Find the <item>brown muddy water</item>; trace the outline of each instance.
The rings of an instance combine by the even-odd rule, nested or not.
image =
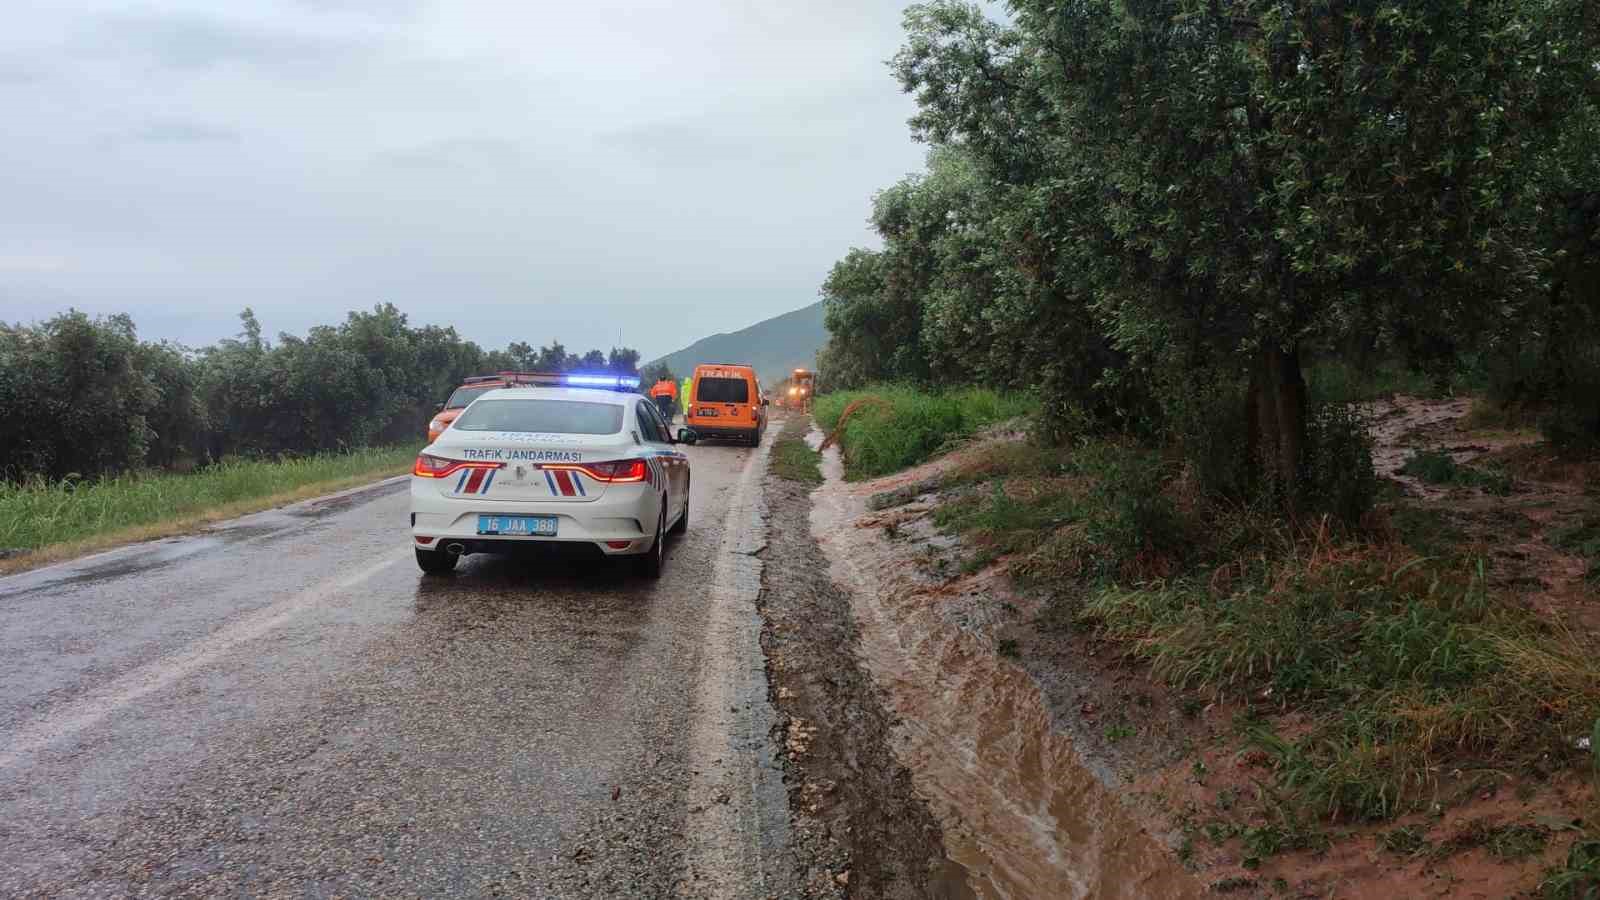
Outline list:
[[[970,890],[981,898],[1175,898],[1199,896],[1203,889],[1162,842],[1153,837],[1075,749],[1070,738],[1053,730],[1042,694],[1030,676],[1001,657],[983,636],[958,626],[942,609],[939,587],[918,576],[908,555],[857,522],[866,512],[866,498],[889,485],[879,482],[845,484],[837,450],[828,450],[823,463],[828,482],[814,494],[811,529],[828,558],[833,579],[848,590],[861,631],[863,659],[899,719],[894,750],[943,828],[948,856],[966,870]]]

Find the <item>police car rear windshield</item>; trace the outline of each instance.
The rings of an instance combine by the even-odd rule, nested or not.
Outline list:
[[[458,388],[450,397],[446,404],[446,409],[458,409],[463,408],[488,391],[498,389],[495,385],[483,386],[485,387]]]
[[[735,378],[703,377],[698,380],[696,389],[697,393],[696,399],[701,402],[712,403],[749,403],[748,384],[747,380]]]
[[[617,404],[542,399],[483,400],[472,406],[455,421],[453,430],[473,432],[514,432],[603,435],[621,432],[624,408]]]

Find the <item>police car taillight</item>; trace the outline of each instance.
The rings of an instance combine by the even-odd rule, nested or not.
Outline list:
[[[465,469],[499,469],[504,467],[504,463],[494,462],[468,462],[443,458],[421,453],[414,464],[412,475],[429,478],[443,478]]]
[[[538,467],[545,470],[581,472],[597,482],[613,484],[620,483],[651,483],[650,468],[644,459],[633,459],[616,461],[576,464],[543,464]]]

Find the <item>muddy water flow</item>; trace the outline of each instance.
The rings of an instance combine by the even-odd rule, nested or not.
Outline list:
[[[971,889],[982,898],[1172,898],[1198,896],[1202,889],[1165,846],[1143,829],[1116,795],[1077,754],[1068,737],[1053,731],[1041,693],[1028,675],[999,657],[984,639],[953,624],[941,614],[938,586],[926,584],[872,529],[856,527],[874,486],[845,484],[836,449],[825,456],[826,485],[816,492],[811,529],[827,555],[834,579],[849,590],[861,630],[863,659],[901,720],[895,751],[943,826],[949,858],[966,868]]]

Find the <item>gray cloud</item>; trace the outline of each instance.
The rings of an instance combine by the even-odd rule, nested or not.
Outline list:
[[[366,40],[231,21],[204,14],[177,12],[165,14],[118,14],[104,18],[92,30],[92,39],[107,52],[133,54],[161,67],[177,69],[204,69],[227,64],[243,64],[275,68],[297,68],[318,67],[357,59],[373,50]]]
[[[40,67],[0,56],[0,86],[9,85],[25,85],[43,80],[43,74]]]
[[[237,310],[250,304],[269,332],[298,332],[376,302],[393,301],[419,322],[449,324],[483,344],[560,339],[570,347],[609,346],[620,337],[650,356],[811,303],[829,266],[852,246],[873,242],[865,226],[872,194],[920,165],[922,149],[909,140],[904,123],[912,108],[882,64],[901,42],[899,5],[840,0],[594,0],[565,4],[484,0],[142,0],[135,15],[119,0],[60,0],[23,5],[0,31],[0,80],[7,135],[0,152],[0,321],[33,320],[72,304],[91,313],[129,312],[146,336],[202,345],[237,331]]]
[[[491,138],[456,138],[435,141],[381,153],[376,157],[379,163],[403,168],[452,170],[461,169],[501,169],[520,164],[525,152],[513,141]]]
[[[368,16],[385,21],[403,21],[415,18],[428,6],[427,0],[295,0],[297,5],[319,13],[352,14]]]
[[[135,130],[128,135],[128,139],[138,142],[184,144],[230,143],[240,140],[242,134],[236,129],[199,122],[182,120],[153,121]]]

